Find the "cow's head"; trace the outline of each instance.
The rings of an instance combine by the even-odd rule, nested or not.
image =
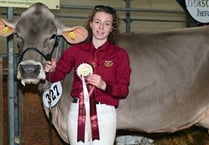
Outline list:
[[[20,50],[20,62],[18,66],[17,77],[23,84],[27,83],[28,84],[32,83],[33,84],[37,84],[41,80],[45,79],[44,65],[46,60],[50,60],[53,55],[54,55],[58,48],[58,42],[59,36],[63,36],[68,42],[72,44],[81,42],[85,40],[88,34],[87,30],[83,27],[79,26],[73,27],[67,27],[56,19],[53,13],[44,5],[40,3],[36,3],[30,7],[24,12],[22,14],[19,19],[14,22],[10,22],[4,19],[0,19],[0,36],[4,36],[6,37],[14,33],[17,37],[17,43]]]

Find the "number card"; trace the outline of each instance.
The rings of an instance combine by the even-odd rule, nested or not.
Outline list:
[[[43,93],[42,98],[44,105],[45,106],[48,108],[53,107],[58,103],[61,97],[62,93],[62,86],[61,82],[55,82],[57,83],[53,83],[50,88]]]

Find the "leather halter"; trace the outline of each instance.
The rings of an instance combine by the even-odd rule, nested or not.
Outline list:
[[[59,44],[58,41],[58,36],[56,35],[52,35],[55,36],[55,42],[52,49],[50,53],[46,54],[43,54],[39,49],[32,47],[27,48],[20,54],[20,58],[19,61],[21,62],[22,61],[24,56],[27,51],[31,50],[35,51],[41,55],[46,61],[50,61],[52,57],[52,55],[55,49],[58,45]]]

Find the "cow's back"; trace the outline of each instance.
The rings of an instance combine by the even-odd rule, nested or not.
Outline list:
[[[136,33],[124,34],[121,38],[119,45],[127,50],[130,58],[132,71],[131,78],[130,93],[126,100],[121,100],[118,110],[118,128],[128,128],[151,132],[165,131],[172,132],[178,130],[186,125],[190,126],[197,122],[197,119],[204,110],[206,110],[209,104],[209,99],[208,95],[209,91],[209,72],[208,51],[209,47],[208,43],[209,29],[208,27],[204,27],[200,28],[193,28],[182,30],[176,30],[167,32],[153,33]]]

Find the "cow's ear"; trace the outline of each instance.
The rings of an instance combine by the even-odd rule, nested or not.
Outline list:
[[[70,27],[65,27],[62,32],[63,37],[70,43],[72,44],[79,43],[83,41],[87,38],[88,34],[88,32],[84,27],[80,26],[75,26],[77,27],[68,28]]]
[[[14,28],[13,24],[8,22],[5,20],[0,18],[0,36],[6,37],[10,35],[14,32]]]

